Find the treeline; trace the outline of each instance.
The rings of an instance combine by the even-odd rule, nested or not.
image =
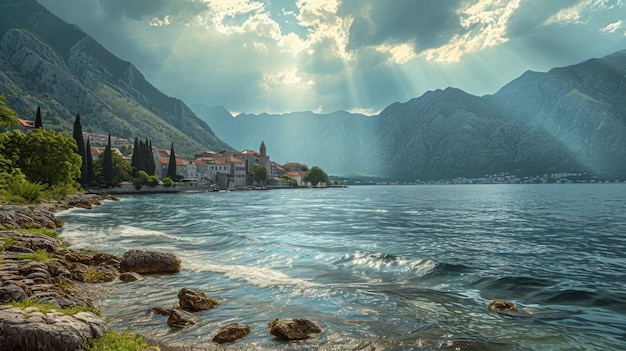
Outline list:
[[[80,115],[77,113],[71,139],[52,130],[43,129],[41,110],[38,106],[35,120],[34,129],[23,133],[17,129],[8,130],[0,134],[0,200],[12,202],[38,202],[52,198],[60,200],[67,195],[80,191],[87,187],[111,187],[125,181],[133,181],[138,188],[145,184],[152,185],[163,184],[172,186],[173,180],[169,178],[160,181],[155,175],[155,165],[151,140],[139,141],[136,137],[131,163],[126,162],[122,156],[112,151],[110,132],[105,150],[93,161],[90,139],[84,140]],[[16,127],[20,124],[14,111],[5,106],[4,97],[0,95],[0,131]],[[174,163],[173,171],[175,175],[175,158],[173,144],[170,164]]]

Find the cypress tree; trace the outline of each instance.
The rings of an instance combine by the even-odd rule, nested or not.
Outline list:
[[[148,158],[147,156],[148,164],[147,166],[148,170],[148,174],[153,175],[155,174],[156,168],[153,155],[153,149],[151,144],[151,140],[149,140],[147,148]]]
[[[77,152],[81,157],[82,161],[81,168],[81,174],[79,182],[84,185],[87,180],[87,161],[86,154],[85,145],[82,133],[82,125],[80,121],[80,116],[81,115],[77,114],[74,124],[73,133],[73,137],[77,144]]]
[[[41,111],[40,107],[37,107],[36,116],[34,127],[35,128],[39,128],[43,129],[42,122]]]
[[[140,163],[141,157],[141,153],[138,139],[139,138],[135,137],[131,162],[131,165],[133,169],[133,173],[141,169],[141,165]]]
[[[110,133],[109,131],[107,145],[104,152],[103,159],[102,168],[103,166],[102,173],[107,187],[114,185],[113,184],[113,168],[112,159],[111,142]]]
[[[174,149],[173,145],[172,141],[170,155],[168,166],[168,170],[167,175],[170,179],[174,180],[176,176],[176,161]]]
[[[88,183],[91,181],[93,174],[93,157],[91,151],[90,141],[88,137],[87,139],[86,148],[86,173],[85,182]]]

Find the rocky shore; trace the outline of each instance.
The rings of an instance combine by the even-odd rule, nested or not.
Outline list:
[[[180,272],[182,262],[172,254],[137,250],[130,250],[120,257],[98,252],[70,250],[56,235],[55,229],[64,225],[53,212],[73,207],[88,208],[100,204],[102,200],[117,200],[109,196],[77,194],[61,202],[27,206],[0,205],[0,350],[34,350],[41,351],[82,350],[90,339],[99,338],[111,329],[102,317],[95,301],[109,293],[100,283],[118,280],[125,282],[143,279],[141,274],[166,273]],[[179,304],[173,308],[154,307],[150,312],[167,316],[167,324],[173,328],[182,328],[200,321],[195,312],[215,308],[221,303],[196,290],[184,288],[178,292]],[[277,319],[268,324],[270,337],[286,340],[302,340],[323,331],[318,325],[306,319]],[[193,350],[214,350],[219,344],[237,341],[250,333],[250,326],[230,323],[217,331],[212,340],[214,345],[194,346]],[[157,341],[149,340],[156,350],[171,351],[184,351],[190,348],[180,348],[163,345]]]

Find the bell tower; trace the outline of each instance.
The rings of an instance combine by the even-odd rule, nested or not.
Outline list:
[[[265,157],[267,156],[266,151],[266,147],[264,143],[264,142],[263,140],[260,146],[260,155],[261,157]]]

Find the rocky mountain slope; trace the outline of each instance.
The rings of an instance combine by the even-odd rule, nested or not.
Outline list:
[[[341,113],[320,116],[310,112],[279,115],[240,115],[234,118],[222,109],[194,107],[200,116],[214,126],[222,138],[236,147],[256,147],[245,142],[264,140],[272,157],[289,151],[290,158],[323,166],[333,174],[350,175],[374,175],[406,180],[481,176],[498,172],[509,172],[521,175],[566,172],[589,172],[599,175],[626,176],[626,50],[600,59],[594,59],[572,66],[554,69],[546,73],[527,72],[504,87],[494,95],[478,97],[453,88],[428,92],[405,103],[394,103],[374,117]],[[272,144],[279,145],[274,152]]]
[[[154,146],[165,148],[174,140],[178,152],[189,155],[201,150],[220,150],[228,146],[216,136],[207,124],[196,116],[181,100],[166,96],[148,82],[133,64],[119,59],[78,28],[62,21],[33,0],[0,0],[0,94],[7,96],[7,105],[12,108],[24,119],[33,119],[37,105],[42,107],[44,127],[58,130],[71,131],[73,119],[80,112],[84,131],[105,134],[110,131],[112,135],[131,139],[135,137],[152,139]]]

